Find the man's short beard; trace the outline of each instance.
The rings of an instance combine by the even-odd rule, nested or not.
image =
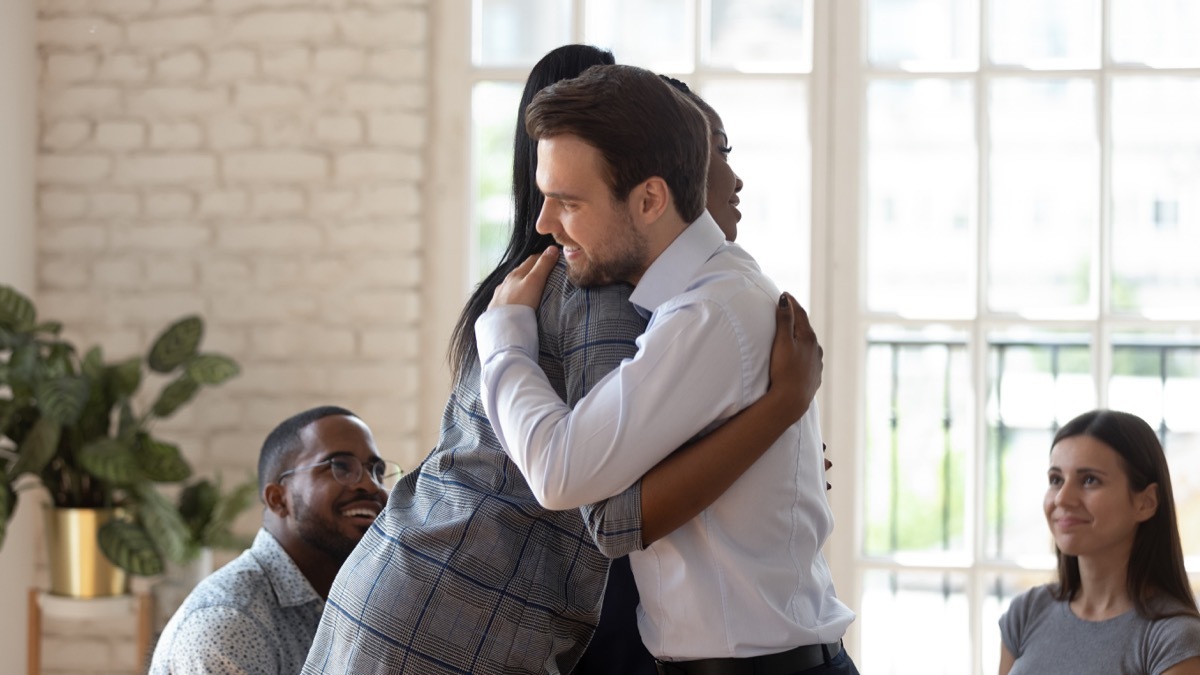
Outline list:
[[[307,502],[300,497],[295,496],[295,505],[298,515],[297,521],[298,527],[297,533],[302,540],[311,547],[324,553],[340,565],[346,561],[357,545],[358,541],[348,538],[332,527],[330,522],[325,520],[318,520],[311,517],[312,511]]]
[[[627,282],[641,270],[640,262],[626,258],[621,260],[608,263],[598,269],[596,265],[588,269],[585,274],[568,264],[567,271],[568,280],[576,286],[582,288],[609,285],[621,282]]]
[[[591,260],[593,264],[584,268],[578,268],[567,263],[567,279],[577,287],[590,287],[630,281],[645,271],[646,251],[648,247],[645,236],[635,227],[633,218],[624,207],[623,202],[615,201],[614,204],[620,206],[621,226],[614,229],[613,236],[621,243],[617,246],[608,248],[608,252],[616,254],[611,259],[601,262]]]

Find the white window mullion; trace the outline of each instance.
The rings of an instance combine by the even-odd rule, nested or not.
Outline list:
[[[979,564],[986,556],[985,548],[988,423],[986,412],[988,381],[988,350],[987,317],[991,316],[988,300],[988,249],[990,226],[990,163],[989,102],[992,74],[989,55],[989,0],[980,0],[978,30],[978,68],[975,79],[975,130],[977,149],[976,251],[975,292],[976,312],[970,335],[970,348],[973,389],[975,394],[974,451],[967,453],[973,492],[967,506],[971,512],[965,518],[965,536],[969,538],[972,564],[968,577],[969,634],[973,638],[970,653],[972,674],[984,672],[982,636],[986,634],[982,621],[982,609],[989,575],[981,571]]]
[[[1110,0],[1102,0],[1101,35],[1101,68],[1096,79],[1096,125],[1100,147],[1100,163],[1098,179],[1100,183],[1098,211],[1100,218],[1098,226],[1095,272],[1093,278],[1097,319],[1094,329],[1094,355],[1093,364],[1098,407],[1108,407],[1108,384],[1112,370],[1112,337],[1109,323],[1112,261],[1112,161],[1113,157],[1111,81],[1111,26],[1112,8]]]
[[[830,268],[828,251],[831,245],[831,231],[835,229],[832,217],[834,195],[831,169],[834,161],[835,133],[833,122],[837,117],[835,109],[835,81],[833,77],[835,54],[835,16],[830,2],[818,0],[813,5],[813,20],[810,24],[814,40],[813,69],[809,79],[809,136],[812,148],[811,250],[809,274],[810,294],[808,308],[822,345],[828,345],[829,309],[833,304],[828,276]]]
[[[470,183],[471,85],[443,86],[433,88],[432,109],[439,113],[429,124],[431,140],[426,149],[430,173],[422,189],[421,199],[426,223],[459,223],[459,227],[424,227],[422,233],[425,255],[422,279],[420,337],[423,351],[440,356],[449,343],[451,330],[473,284],[463,251],[473,251],[471,199],[446,199],[445,195],[461,194],[464,185]],[[440,27],[433,45],[432,66],[436,83],[471,82],[472,26],[472,1],[453,0],[431,4],[431,23]],[[437,444],[441,411],[450,390],[449,374],[442,358],[425,358],[420,369],[421,392],[418,429],[421,447],[430,448]]]
[[[863,567],[858,552],[864,535],[863,482],[862,468],[865,449],[865,407],[864,403],[866,318],[862,267],[863,193],[866,121],[863,112],[865,96],[865,67],[861,3],[823,0],[816,5],[831,24],[831,39],[824,52],[830,59],[828,71],[829,91],[826,157],[828,169],[828,205],[824,223],[814,223],[814,231],[825,228],[825,248],[813,250],[824,256],[825,274],[819,279],[814,277],[814,306],[818,323],[823,325],[822,341],[827,347],[822,392],[822,425],[825,430],[831,459],[836,463],[829,477],[835,488],[828,494],[839,524],[826,548],[840,597],[852,608],[861,608]],[[848,652],[858,660],[861,653],[860,622],[852,625],[847,637]]]
[[[572,41],[575,43],[586,43],[586,4],[587,0],[572,0]]]

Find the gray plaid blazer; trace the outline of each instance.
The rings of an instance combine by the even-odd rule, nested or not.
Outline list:
[[[420,466],[393,489],[388,505],[341,570],[332,589],[303,673],[381,674],[386,673],[569,674],[588,643],[597,622],[610,561],[597,547],[615,556],[641,548],[640,483],[605,502],[571,511],[551,512],[539,506],[521,474],[502,451],[481,405],[478,361],[459,379],[445,408],[438,445]],[[632,357],[647,322],[627,300],[632,289],[625,284],[581,290],[568,282],[562,259],[551,275],[538,314],[540,364],[554,388],[570,406],[624,359]]]

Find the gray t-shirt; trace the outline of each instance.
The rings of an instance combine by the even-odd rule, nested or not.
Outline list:
[[[1003,643],[1016,660],[1010,675],[1055,673],[1059,675],[1094,675],[1098,673],[1129,675],[1156,675],[1181,662],[1200,655],[1200,617],[1180,616],[1151,621],[1141,618],[1134,609],[1109,620],[1094,622],[1081,620],[1072,613],[1067,602],[1054,600],[1050,586],[1041,586],[1030,590],[1014,599],[1009,608],[999,621]]]

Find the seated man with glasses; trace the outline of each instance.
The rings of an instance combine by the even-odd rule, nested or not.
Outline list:
[[[193,673],[276,673],[293,675],[301,669],[315,634],[332,583],[338,571],[386,503],[389,487],[400,473],[398,466],[380,459],[369,427],[350,410],[326,405],[302,412],[283,421],[268,435],[261,450],[258,468],[260,496],[265,506],[262,525],[251,548],[199,584],[167,624],[155,650],[150,675]]]

